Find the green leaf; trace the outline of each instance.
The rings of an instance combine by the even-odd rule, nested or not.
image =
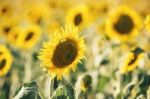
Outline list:
[[[54,99],[75,99],[74,90],[71,85],[65,85],[67,86],[58,87],[55,92],[53,97],[51,98]]]
[[[41,99],[40,95],[38,91],[38,86],[36,82],[34,81],[30,83],[25,83],[20,86],[16,91],[14,97],[14,99]]]

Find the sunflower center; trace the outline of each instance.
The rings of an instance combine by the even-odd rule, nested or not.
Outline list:
[[[28,41],[33,37],[34,33],[33,32],[29,32],[25,39],[25,41]]]
[[[42,22],[42,17],[38,17],[36,22],[37,24],[41,24]]]
[[[5,34],[9,34],[7,33],[12,29],[9,27],[4,27],[3,31],[4,31]]]
[[[16,34],[12,37],[15,39],[19,38],[18,37],[18,35]]]
[[[118,20],[114,25],[115,30],[116,30],[121,34],[126,34],[130,33],[131,29],[132,30],[134,26],[133,20],[132,22],[131,16],[130,18],[128,15],[121,15],[119,19]]]
[[[68,39],[62,42],[57,45],[53,55],[52,60],[53,63],[56,67],[61,68],[65,67],[73,62],[77,55],[77,48],[76,43],[72,40]]]
[[[137,59],[138,58],[137,55],[134,54],[134,58],[128,63],[129,66],[133,64],[134,64],[134,63]]]
[[[6,13],[8,9],[5,7],[2,9],[2,13],[5,14]]]
[[[6,59],[2,59],[0,63],[0,69],[4,69],[2,68],[4,67],[6,63]]]
[[[1,55],[4,53],[0,52],[0,56]]]
[[[74,24],[77,26],[78,25],[82,22],[82,15],[80,13],[76,15],[74,20]]]

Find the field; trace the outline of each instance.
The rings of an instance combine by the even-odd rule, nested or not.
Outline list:
[[[150,99],[150,0],[0,0],[0,99]]]

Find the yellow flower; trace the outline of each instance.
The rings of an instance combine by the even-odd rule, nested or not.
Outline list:
[[[134,70],[135,68],[136,70],[136,68],[144,57],[144,51],[142,49],[138,48],[135,49],[135,50],[129,53],[128,53],[127,57],[124,62],[123,65],[122,67],[121,65],[121,73],[124,74]]]
[[[41,28],[37,25],[31,23],[27,23],[29,24],[25,24],[28,26],[21,26],[23,27],[19,26],[15,27],[10,34],[8,38],[9,43],[12,43],[10,44],[20,48],[25,49],[29,49],[33,47],[39,40],[41,36]]]
[[[29,6],[31,7],[27,8],[29,10],[25,11],[26,13],[25,12],[26,15],[24,16],[27,16],[27,20],[28,19],[32,22],[39,24],[43,24],[44,21],[44,23],[49,20],[50,20],[50,16],[51,12],[47,5],[44,3],[40,3],[42,4],[33,4]]]
[[[58,0],[60,1],[54,0],[50,0],[48,1],[49,7],[53,10],[60,10],[58,9],[66,11],[65,10],[69,7],[73,5],[71,4],[75,2],[74,0],[74,2],[71,0],[67,1],[69,0],[65,1],[67,0]]]
[[[4,45],[0,45],[0,77],[3,76],[5,76],[7,74],[11,67],[12,63],[13,59],[12,61],[12,57],[10,52]]]
[[[12,30],[17,24],[18,21],[17,18],[3,18],[1,19],[2,23],[0,23],[0,34],[5,37],[7,38],[9,34]]]
[[[107,18],[105,27],[107,35],[111,38],[117,41],[124,41],[122,42],[126,41],[131,40],[137,36],[139,32],[139,30],[141,27],[141,17],[132,9],[127,6],[123,5],[124,6],[119,6],[118,8],[113,11],[111,11],[109,17]]]
[[[109,7],[109,5],[107,1],[97,1],[99,0],[95,1],[92,1],[92,4],[90,0],[89,0],[88,2],[89,10],[90,10],[92,17],[93,15],[92,20],[96,21],[94,20],[96,20],[102,16],[106,15],[108,11]]]
[[[85,28],[90,22],[91,19],[90,18],[89,11],[88,7],[84,5],[79,5],[81,6],[74,7],[70,9],[69,10],[66,16],[66,22],[67,24],[71,24],[72,26],[79,27],[79,30],[81,30]]]
[[[28,24],[30,25],[25,28],[26,29],[22,28],[22,29],[21,33],[20,33],[18,38],[20,43],[20,45],[19,46],[24,49],[28,49],[34,47],[32,46],[36,46],[35,45],[39,40],[41,36],[41,31],[40,27],[34,24]]]
[[[147,29],[150,33],[150,15],[147,15],[147,16],[144,22],[146,27],[146,31]]]
[[[77,63],[80,62],[81,59],[84,58],[85,46],[84,42],[83,37],[79,37],[78,33],[77,28],[74,28],[70,26],[66,26],[65,29],[61,28],[57,30],[56,31],[49,42],[45,43],[44,42],[43,48],[40,53],[39,59],[42,61],[41,66],[45,67],[48,71],[51,77],[53,78],[53,77],[57,76],[57,79],[61,79],[61,76],[64,74],[69,73],[70,70],[76,71],[75,70],[77,67]]]
[[[1,2],[0,0],[0,17],[9,17],[13,15],[14,9],[11,2],[7,0],[6,1],[2,0]]]
[[[8,43],[14,47],[19,47],[19,41],[18,37],[19,37],[21,31],[19,27],[17,26],[13,28],[10,32],[7,38]]]

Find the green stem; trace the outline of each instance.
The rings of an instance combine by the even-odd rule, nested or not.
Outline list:
[[[50,77],[50,98],[51,98],[53,91],[54,79]]]

